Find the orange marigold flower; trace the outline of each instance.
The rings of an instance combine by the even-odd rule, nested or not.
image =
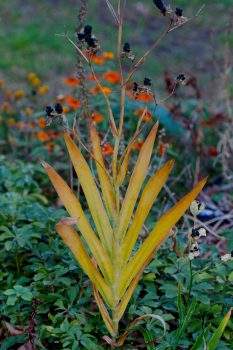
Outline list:
[[[102,153],[105,155],[109,155],[113,153],[113,148],[111,144],[107,143],[106,144],[102,146]]]
[[[63,106],[63,113],[69,113],[70,112],[70,108],[66,106]]]
[[[22,90],[16,90],[14,94],[15,99],[18,100],[24,97],[25,95],[24,91]]]
[[[44,117],[40,117],[38,120],[38,124],[40,128],[44,129],[46,126],[46,121]]]
[[[216,147],[211,147],[209,151],[211,156],[213,157],[217,156],[218,152]]]
[[[42,142],[44,142],[48,140],[50,139],[48,138],[50,138],[48,133],[44,132],[38,132],[36,135],[38,139]]]
[[[64,83],[73,87],[74,88],[76,88],[80,82],[80,79],[73,77],[67,77],[69,78],[64,78],[63,81]]]
[[[120,81],[120,74],[117,72],[113,71],[109,71],[109,72],[103,74],[103,78],[110,82],[111,83],[119,83]]]
[[[13,118],[9,118],[7,121],[8,126],[14,126],[16,123],[15,119]]]
[[[28,127],[28,124],[22,121],[17,122],[15,125],[17,125],[20,129]]]
[[[105,61],[103,57],[94,55],[88,57],[92,60],[93,63],[100,65],[104,65]]]
[[[30,72],[27,77],[29,81],[31,81],[36,78],[37,78],[37,76],[34,72]]]
[[[153,96],[151,94],[145,93],[140,93],[135,97],[134,95],[134,99],[135,99],[142,102],[148,102],[153,100]]]
[[[80,101],[79,100],[72,97],[68,97],[66,100],[67,104],[72,108],[75,110],[76,110],[78,109],[80,105]]]
[[[147,110],[143,117],[143,120],[147,122],[148,122],[148,123],[153,121],[153,118],[151,112]],[[136,115],[140,117],[141,117],[144,111],[145,110],[141,107],[140,107],[133,113]]]
[[[103,52],[103,57],[106,59],[113,60],[115,57],[114,53],[110,52]]]
[[[49,133],[48,133],[50,137],[51,138],[55,139],[61,136],[61,133],[58,132],[53,130],[49,130]]]
[[[94,122],[98,124],[99,123],[104,119],[104,116],[102,114],[95,112],[93,112],[91,116],[91,117]]]
[[[36,77],[31,80],[31,84],[35,87],[39,86],[41,82],[41,80],[37,77]]]
[[[46,85],[41,85],[43,86],[39,86],[37,90],[38,94],[43,95],[47,94],[49,90],[48,86]]]
[[[49,153],[53,150],[54,146],[54,143],[51,141],[50,141],[46,143],[46,146]]]
[[[96,86],[96,87],[89,90],[92,94],[97,95],[97,94],[102,92],[103,91],[106,95],[109,95],[112,91],[113,90],[108,87],[104,86],[103,87],[102,86],[103,90],[101,90],[99,86]]]
[[[10,110],[11,105],[10,104],[8,101],[4,101],[2,104],[1,108],[3,112],[4,112],[8,113]]]
[[[143,139],[139,139],[135,144],[134,142],[133,149],[141,150],[142,147],[144,143]]]
[[[3,88],[4,84],[4,82],[1,78],[0,80],[0,88]]]

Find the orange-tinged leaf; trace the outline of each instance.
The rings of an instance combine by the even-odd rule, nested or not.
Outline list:
[[[111,182],[111,179],[105,167],[102,154],[100,145],[100,141],[98,133],[94,125],[92,124],[90,128],[90,137],[92,142],[92,146],[93,152],[95,158],[97,171],[102,191],[105,204],[107,210],[110,217],[113,219],[116,210],[115,199],[114,195],[113,186]]]
[[[119,258],[122,263],[126,263],[132,251],[137,239],[141,229],[146,219],[157,196],[162,188],[168,177],[175,161],[172,160],[167,163],[150,178],[144,189],[141,197],[136,211],[133,219],[125,238],[119,253]]]
[[[135,254],[123,271],[121,275],[121,279],[119,284],[117,293],[120,298],[123,296],[130,283],[147,260],[149,264],[149,262],[153,257],[153,253],[157,250],[160,245],[165,241],[169,234],[169,230],[173,227],[185,212],[204,186],[207,180],[205,179],[198,183],[196,187],[184,197],[173,207],[165,214],[161,217],[147,238],[139,249]],[[149,261],[147,259],[150,257]]]
[[[97,287],[104,299],[107,304],[111,307],[112,303],[111,292],[110,288],[107,284],[103,278],[100,273],[93,264],[82,243],[81,239],[78,234],[72,226],[67,225],[63,224],[62,220],[56,225],[56,229],[58,233],[70,249],[76,258],[82,268],[91,280]]]
[[[137,161],[131,177],[127,191],[122,206],[120,213],[119,223],[116,232],[116,237],[122,239],[124,236],[131,218],[136,202],[144,180],[146,175],[151,156],[156,135],[158,127],[158,123],[156,123],[150,132],[142,148]]]
[[[121,186],[124,181],[128,168],[130,158],[131,150],[130,148],[129,148],[120,167],[120,169],[117,176],[117,185],[120,186]]]
[[[101,315],[108,330],[112,336],[115,336],[113,325],[113,323],[105,306],[98,291],[98,290],[94,283],[93,286],[93,290],[95,299],[100,311]]]
[[[101,198],[90,169],[88,165],[81,152],[69,135],[65,134],[64,136],[67,147],[75,170],[83,190],[93,219],[100,238],[105,247],[110,255],[112,254],[113,238],[113,234],[111,226]]]
[[[70,188],[67,184],[53,168],[43,161],[42,163],[58,195],[71,217],[79,219],[76,224],[79,230],[83,236],[88,245],[100,268],[105,278],[110,282],[112,281],[113,271],[112,264],[108,255],[93,230],[83,211],[82,207],[79,201]]]

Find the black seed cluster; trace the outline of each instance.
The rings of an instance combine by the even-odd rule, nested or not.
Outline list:
[[[197,246],[194,246],[192,250],[191,248],[190,251],[191,253],[195,252],[199,250]]]
[[[181,17],[183,14],[183,9],[179,8],[176,8],[175,13],[178,17]]]
[[[63,112],[63,108],[61,104],[59,103],[58,102],[55,106],[55,110],[58,114],[62,114]]]
[[[177,80],[185,81],[184,80],[186,79],[184,74],[181,74],[177,76]],[[200,208],[201,202],[199,206],[198,204],[198,210]]]
[[[144,78],[144,85],[147,86],[151,86],[152,84],[151,83],[151,79],[147,78]]]
[[[191,237],[193,238],[198,237],[199,237],[200,234],[199,233],[198,229],[194,228],[196,229],[192,229]]]
[[[231,254],[230,252],[232,259],[233,257],[233,251],[232,249]]]
[[[97,40],[95,38],[92,34],[92,26],[88,25],[87,24],[84,28],[83,32],[79,32],[78,31],[77,36],[79,40],[84,40],[87,44],[89,48],[96,48],[96,44]]]
[[[127,41],[125,44],[124,42],[123,48],[123,52],[130,52],[131,51],[130,46],[130,45]]]
[[[47,116],[51,116],[51,114],[54,110],[51,106],[47,106],[45,110],[47,115]]]
[[[162,0],[153,0],[153,1],[155,5],[160,11],[164,16],[166,13],[166,7],[163,2]]]
[[[135,81],[134,83],[133,90],[135,93],[138,89],[138,85]]]

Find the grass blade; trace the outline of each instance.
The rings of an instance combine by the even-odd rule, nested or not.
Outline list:
[[[142,334],[144,338],[146,344],[147,343],[153,342],[154,338],[154,336],[152,332],[145,328],[139,328],[139,330]],[[152,344],[147,345],[147,350],[156,350],[155,344],[154,343],[150,343]]]
[[[232,308],[230,308],[230,309],[221,322],[219,326],[208,343],[207,344],[207,350],[215,350],[217,347],[223,333],[231,316]]]
[[[206,340],[208,336],[210,331],[211,325],[210,325],[205,329],[204,333],[199,335],[195,343],[191,349],[189,350],[202,350],[204,347],[204,340]]]
[[[178,282],[178,291],[177,304],[179,316],[180,323],[182,323],[184,318],[184,308],[185,310],[184,305],[182,299],[182,284],[180,280]]]

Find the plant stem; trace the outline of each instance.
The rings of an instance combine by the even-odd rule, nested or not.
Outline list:
[[[186,310],[188,309],[190,302],[190,298],[192,289],[193,281],[193,275],[192,262],[193,261],[189,260],[190,274],[190,281],[189,285],[188,296]]]

